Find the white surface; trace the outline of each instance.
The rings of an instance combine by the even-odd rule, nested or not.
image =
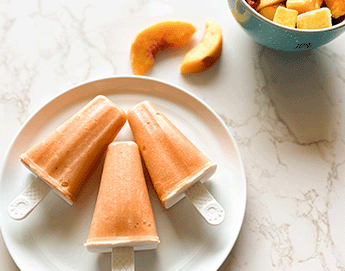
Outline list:
[[[223,119],[234,136],[243,157],[247,179],[248,196],[245,218],[239,237],[233,249],[219,271],[282,271],[318,271],[323,270],[342,271],[345,267],[345,212],[345,103],[345,34],[332,42],[311,52],[288,53],[271,50],[253,42],[234,20],[225,0],[214,1],[204,0],[150,0],[112,1],[96,0],[82,1],[13,0],[0,2],[0,153],[1,166],[11,142],[27,118],[50,99],[75,84],[100,77],[125,74],[132,74],[129,57],[130,46],[137,32],[145,27],[162,20],[179,19],[193,23],[198,29],[192,42],[179,50],[168,50],[158,54],[153,68],[148,72],[146,76],[165,80],[187,89],[211,106]],[[214,17],[223,29],[223,49],[221,58],[211,69],[200,74],[184,76],[179,73],[179,66],[186,52],[202,38],[206,17]],[[2,271],[17,271],[7,250],[0,237],[0,262]]]
[[[168,210],[164,209],[155,193],[150,189],[150,196],[161,243],[156,250],[136,252],[137,270],[172,270],[216,270],[226,258],[235,242],[242,224],[246,200],[246,185],[243,165],[236,144],[222,120],[208,107],[202,101],[182,90],[149,78],[137,77],[115,77],[110,79],[99,80],[78,86],[57,97],[37,112],[23,127],[14,142],[5,161],[1,177],[0,196],[2,202],[0,206],[1,228],[9,249],[18,266],[23,270],[81,270],[86,271],[105,270],[105,263],[111,260],[110,253],[103,257],[102,263],[99,262],[100,255],[89,253],[83,245],[87,238],[96,199],[102,166],[100,163],[92,173],[76,203],[71,207],[53,193],[49,193],[30,215],[19,223],[8,216],[7,206],[32,180],[34,175],[23,166],[18,158],[21,154],[99,94],[106,96],[126,111],[137,103],[148,100],[154,103],[160,111],[164,114],[197,146],[212,160],[218,165],[216,173],[204,184],[223,207],[227,215],[220,226],[210,226],[188,200],[183,200]],[[114,140],[134,140],[128,122]]]

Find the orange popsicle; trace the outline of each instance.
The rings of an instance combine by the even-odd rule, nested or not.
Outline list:
[[[90,252],[111,252],[113,247],[132,247],[136,250],[153,249],[157,247],[159,240],[146,184],[142,166],[140,154],[137,144],[131,141],[111,143],[108,148],[104,165],[100,187],[89,233],[88,238],[85,245]]]
[[[199,181],[204,182],[216,171],[216,164],[213,162],[203,153],[169,120],[149,101],[144,101],[133,107],[127,113],[127,118],[133,133],[135,140],[139,147],[155,189],[164,207],[169,208],[180,200],[185,196],[184,192]]]
[[[91,167],[98,160],[126,122],[126,115],[124,111],[104,96],[99,95],[69,119],[42,140],[20,156],[21,161],[30,169],[53,188],[58,194],[70,204],[74,202],[83,183]]]

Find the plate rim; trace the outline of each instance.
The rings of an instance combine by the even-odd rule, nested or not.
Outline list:
[[[221,117],[209,105],[196,95],[182,87],[164,80],[146,76],[128,75],[114,75],[87,80],[80,83],[74,84],[55,95],[36,109],[26,120],[21,126],[12,139],[10,144],[5,154],[0,173],[0,190],[1,192],[3,175],[5,170],[5,165],[15,142],[18,137],[27,125],[40,111],[49,106],[50,103],[75,89],[88,84],[100,81],[115,79],[130,79],[149,81],[165,85],[177,89],[181,91],[203,105],[208,110],[212,113],[223,127],[233,143],[237,155],[240,162],[240,171],[244,185],[243,192],[244,196],[243,211],[240,215],[240,221],[239,226],[236,230],[234,235],[236,236],[233,241],[233,243],[229,245],[229,251],[227,251],[227,255],[221,260],[217,266],[217,270],[223,264],[231,252],[239,236],[244,220],[247,204],[247,183],[245,170],[242,156],[240,150],[236,141],[229,129]],[[3,231],[5,226],[2,221],[3,221],[1,211],[0,214],[0,228],[4,242],[13,260],[19,269],[23,266],[18,258],[14,252],[12,247],[8,239],[9,237]]]

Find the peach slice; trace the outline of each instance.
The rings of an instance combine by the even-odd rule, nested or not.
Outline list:
[[[154,63],[154,60],[157,53],[169,47],[179,47],[189,42],[197,29],[190,23],[181,21],[166,21],[164,22],[160,22],[145,29],[138,34],[132,44],[130,52],[132,69],[136,75],[143,75],[151,68]]]
[[[187,53],[180,67],[181,73],[186,74],[196,73],[204,71],[210,67],[220,58],[222,50],[222,31],[221,26],[217,24],[213,18],[208,18],[206,21],[206,28],[204,36],[201,42],[195,47]]]

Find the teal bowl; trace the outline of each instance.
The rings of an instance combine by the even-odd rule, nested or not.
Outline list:
[[[324,45],[333,40],[345,31],[345,20],[342,22],[331,27],[322,29],[314,30],[294,29],[280,25],[266,18],[256,11],[244,0],[227,0],[229,5],[230,10],[236,20],[242,27],[245,31],[250,36],[257,42],[263,45],[274,49],[286,51],[293,51],[310,50]]]

